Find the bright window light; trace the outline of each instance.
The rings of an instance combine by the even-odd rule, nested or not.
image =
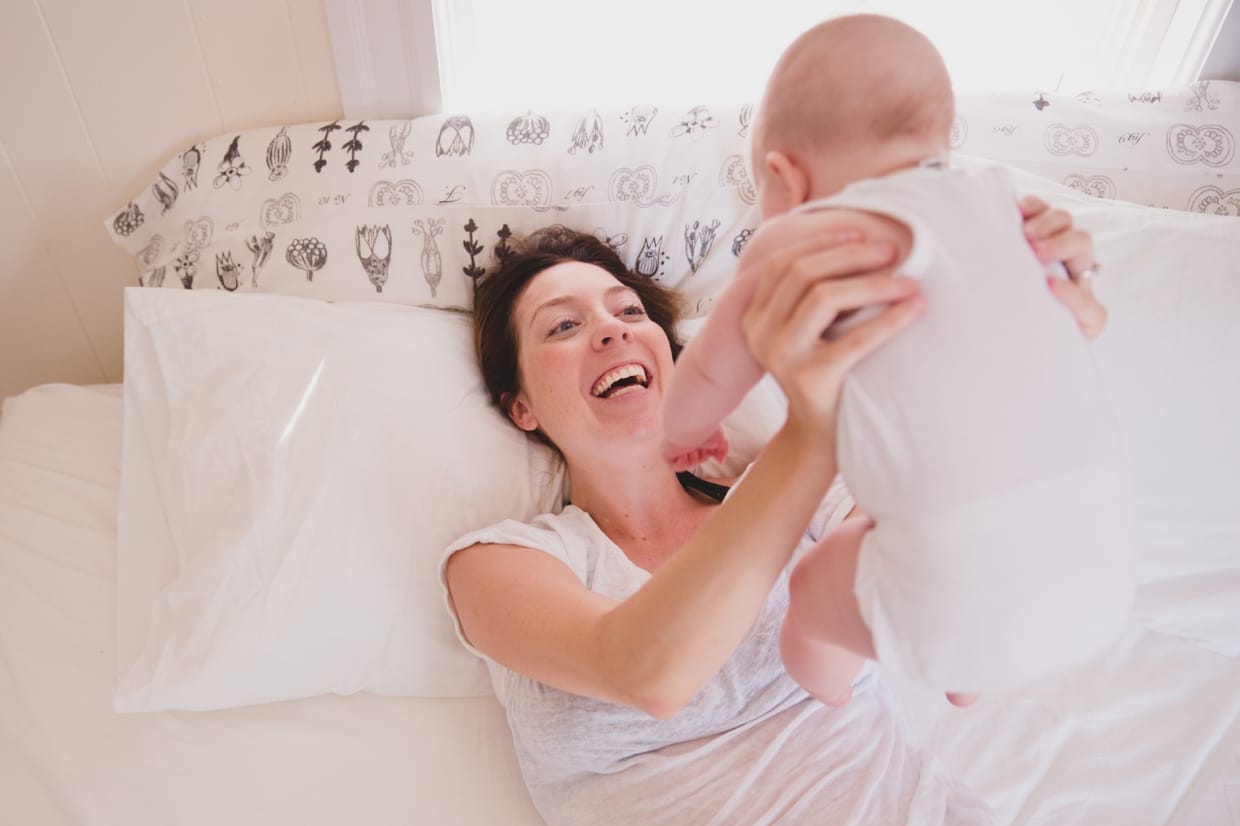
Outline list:
[[[1186,52],[1219,22],[1231,0],[1042,0],[1036,3],[1007,0],[826,0],[724,0],[708,3],[667,0],[623,0],[613,3],[561,0],[433,0],[443,100],[445,110],[503,110],[519,106],[625,105],[646,100],[692,103],[757,99],[777,56],[801,31],[830,16],[869,11],[899,17],[928,35],[942,53],[958,90],[1023,90],[1148,89],[1194,79],[1200,63],[1185,77]]]

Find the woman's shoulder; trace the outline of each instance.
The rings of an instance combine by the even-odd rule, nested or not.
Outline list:
[[[449,550],[460,549],[477,544],[516,545],[527,545],[538,547],[549,544],[556,544],[558,539],[567,530],[571,530],[568,525],[574,520],[573,506],[568,506],[562,511],[554,513],[543,513],[527,520],[509,518],[471,531],[461,536],[449,546]]]
[[[562,561],[580,575],[585,573],[583,554],[589,545],[593,523],[583,511],[571,505],[559,512],[541,514],[528,520],[508,519],[472,531],[458,538],[445,549],[441,562],[443,566],[451,556],[465,549],[480,545],[495,546],[497,551],[504,547],[514,547],[531,549],[545,553]]]

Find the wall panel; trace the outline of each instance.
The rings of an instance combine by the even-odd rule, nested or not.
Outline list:
[[[283,2],[254,3],[249,0],[187,0],[220,112],[222,131],[234,131],[248,126],[294,120],[306,109],[306,92],[299,65],[299,55],[294,43],[288,10]],[[281,90],[279,95],[270,94],[271,90]]]
[[[0,183],[0,354],[0,397],[49,381],[119,381],[122,375],[122,287],[137,283],[132,262],[107,239],[102,221],[151,180],[169,157],[194,142],[217,134],[271,124],[333,118],[342,115],[322,0],[5,0],[0,5],[0,146],[5,151]]]
[[[33,212],[28,208],[6,150],[0,145],[0,219],[0,250],[5,251],[7,273],[0,281],[0,336],[3,341],[3,373],[0,377],[0,395],[54,379],[78,383],[98,383],[106,380],[102,367],[95,357],[77,314],[56,272],[48,266],[50,251],[44,243],[30,241],[40,237]]]

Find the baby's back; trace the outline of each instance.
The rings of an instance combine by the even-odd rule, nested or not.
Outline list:
[[[927,308],[922,318],[851,371],[840,405],[839,466],[860,507],[877,520],[859,559],[856,590],[881,658],[952,690],[992,689],[1080,659],[1112,634],[1127,609],[1129,597],[1126,489],[1116,428],[1087,343],[1071,315],[1048,291],[1043,270],[1024,238],[1015,192],[1002,169],[971,172],[919,169],[857,184],[824,203],[887,214],[911,226],[915,241],[904,268],[921,279]]]

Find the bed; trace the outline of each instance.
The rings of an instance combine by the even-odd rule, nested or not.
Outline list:
[[[5,401],[0,420],[0,822],[18,824],[211,823],[540,824],[516,766],[503,713],[467,653],[454,646],[430,570],[434,554],[463,523],[546,508],[562,493],[562,471],[493,420],[472,375],[461,307],[513,234],[557,220],[599,232],[641,272],[681,288],[696,316],[706,313],[755,223],[752,189],[742,163],[748,106],[644,107],[616,110],[296,125],[227,135],[178,151],[148,188],[106,219],[112,236],[134,255],[139,275],[126,298],[126,386],[42,385]],[[1234,159],[1240,86],[1202,85],[1164,92],[1154,105],[1122,95],[1051,96],[1048,116],[1022,95],[963,98],[957,125],[959,164],[996,160],[1011,165],[1025,189],[1071,209],[1095,235],[1106,270],[1097,287],[1112,316],[1096,354],[1129,450],[1140,513],[1136,610],[1125,632],[1101,658],[1068,675],[961,710],[889,674],[912,737],[988,800],[1001,822],[1028,824],[1240,824],[1240,324],[1240,165]],[[307,556],[251,560],[234,525],[263,516],[263,491],[280,478],[298,480],[280,513],[315,514],[318,538],[339,528],[320,503],[408,517],[413,533],[376,533],[344,573],[310,537],[290,538]],[[348,486],[320,486],[314,473],[337,467],[347,482],[377,471],[373,462],[342,468],[359,446],[409,463],[408,471],[381,470],[396,495],[348,498]],[[291,565],[299,565],[294,596],[265,590],[260,609],[222,625],[214,590],[277,588]],[[471,450],[510,464],[494,491],[451,467],[481,461]],[[758,444],[770,406],[733,425],[739,452]],[[253,426],[255,403],[292,411],[297,429]],[[352,576],[336,604],[303,600],[316,577],[338,585]],[[398,411],[399,426],[348,426],[374,407]],[[370,652],[357,642],[413,626],[417,634]],[[463,432],[480,434],[464,454],[436,452]],[[412,538],[418,550],[393,559],[376,549]],[[386,395],[349,400],[366,382],[389,384]],[[392,347],[355,350],[359,329]],[[236,493],[246,476],[244,508],[215,507]],[[415,364],[416,392],[391,374]]]

